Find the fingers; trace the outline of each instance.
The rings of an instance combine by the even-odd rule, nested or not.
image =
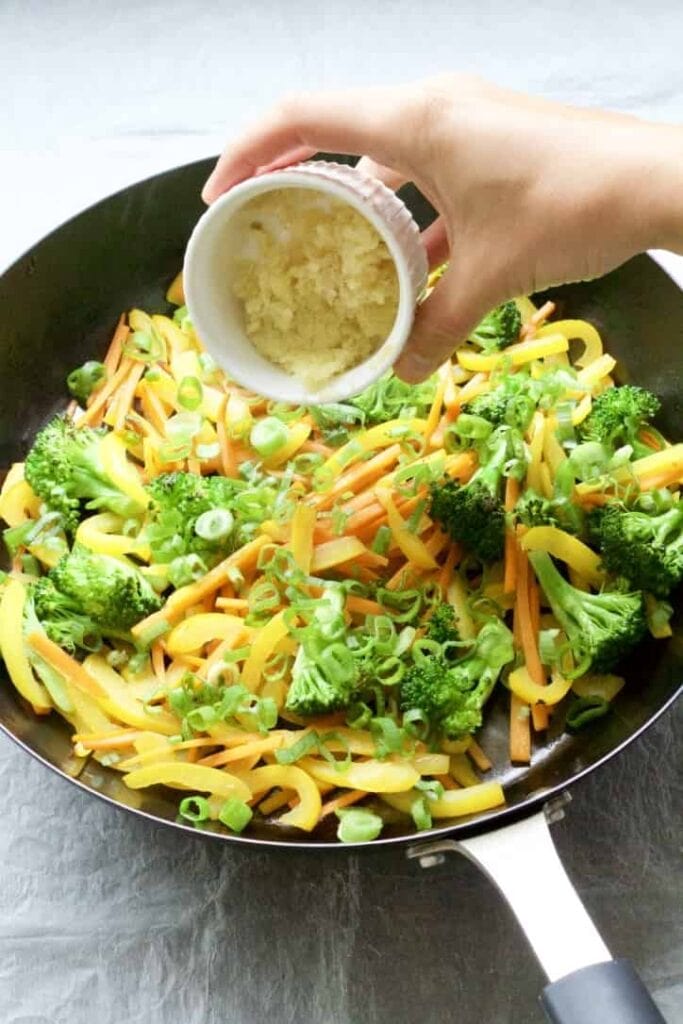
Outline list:
[[[442,217],[438,217],[432,224],[421,233],[421,239],[426,250],[430,269],[439,266],[447,260],[449,256],[450,245],[444,221]]]
[[[357,169],[362,173],[379,180],[391,190],[396,191],[408,180],[406,176],[395,170],[381,164],[367,156],[363,156],[357,165]]]
[[[242,139],[225,150],[204,187],[202,196],[208,204],[233,185],[255,173],[258,168],[275,164],[287,154],[304,150],[309,154],[319,149],[349,154],[368,152],[375,159],[388,166],[403,165],[403,147],[411,137],[411,132],[401,125],[406,89],[375,88],[305,95],[285,101]]]
[[[417,383],[430,375],[449,357],[454,349],[465,340],[473,329],[496,303],[489,293],[472,286],[471,280],[466,282],[460,267],[452,266],[437,284],[433,292],[418,308],[411,337],[394,368],[396,374],[408,383]]]
[[[266,164],[261,165],[256,168],[255,174],[259,175],[267,173],[298,163],[308,160],[315,154],[316,150],[313,147],[301,146],[282,154],[277,158]]]

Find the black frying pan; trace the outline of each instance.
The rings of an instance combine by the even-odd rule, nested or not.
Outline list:
[[[422,833],[418,842],[409,826],[391,825],[374,844],[416,844],[410,853],[425,858],[453,846],[475,861],[493,877],[514,909],[551,981],[541,998],[551,1019],[562,1024],[638,1024],[663,1020],[630,967],[624,961],[612,961],[557,860],[545,821],[568,786],[619,752],[648,727],[678,696],[683,678],[683,618],[679,601],[671,640],[645,643],[624,669],[627,681],[611,715],[577,736],[569,736],[556,725],[527,768],[510,768],[507,756],[507,711],[505,694],[500,692],[491,703],[481,740],[506,791],[506,807]],[[5,383],[0,415],[0,467],[22,457],[38,427],[65,403],[64,378],[73,366],[104,351],[120,311],[136,306],[160,312],[166,309],[164,290],[181,265],[186,241],[203,208],[198,194],[213,161],[200,161],[162,174],[130,187],[84,211],[35,246],[0,277],[0,379]],[[601,331],[607,349],[618,358],[620,379],[640,382],[663,398],[661,428],[671,436],[679,437],[682,407],[683,349],[671,347],[671,338],[683,334],[683,304],[678,286],[647,256],[639,256],[603,279],[553,291],[561,315],[591,319]],[[177,798],[167,791],[129,791],[117,773],[90,762],[83,767],[72,756],[68,728],[57,716],[39,720],[23,705],[5,676],[0,687],[0,727],[29,753],[82,788],[135,813],[192,831],[177,821]],[[221,842],[329,849],[335,835],[324,829],[310,836],[262,822],[240,838],[223,832],[203,833]],[[409,191],[406,198],[423,227],[434,213],[421,196]],[[543,894],[535,904],[532,892]]]

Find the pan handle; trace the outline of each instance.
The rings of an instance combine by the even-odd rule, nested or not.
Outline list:
[[[427,865],[442,851],[450,849],[461,853],[478,866],[494,883],[510,905],[550,982],[541,994],[541,1003],[549,1020],[555,1024],[667,1024],[632,966],[626,960],[613,960],[565,871],[552,839],[544,811],[516,823],[460,842],[446,841],[416,848],[409,853]]]

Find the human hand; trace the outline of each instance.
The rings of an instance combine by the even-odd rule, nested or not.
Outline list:
[[[407,381],[417,381],[431,374],[492,307],[507,299],[561,283],[599,276],[648,246],[679,248],[683,239],[681,172],[683,145],[680,129],[607,112],[575,108],[512,92],[468,76],[448,74],[407,86],[300,95],[284,101],[259,125],[224,152],[204,188],[203,197],[209,203],[243,179],[303,160],[320,150],[365,155],[358,166],[393,188],[412,180],[439,212],[438,220],[422,234],[432,266],[449,259],[449,269],[417,312],[412,334],[394,370]]]

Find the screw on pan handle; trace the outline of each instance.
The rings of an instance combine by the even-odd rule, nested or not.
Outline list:
[[[541,1003],[551,1024],[666,1024],[665,1020],[637,973],[628,960],[618,959],[584,967],[547,986],[541,996]]]

